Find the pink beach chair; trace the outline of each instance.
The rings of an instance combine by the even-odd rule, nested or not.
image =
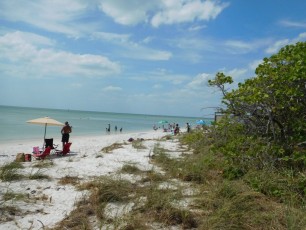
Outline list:
[[[34,158],[40,160],[38,159],[42,159],[42,160],[46,158],[46,157],[50,155],[51,151],[51,147],[49,146],[41,153],[42,152],[36,153],[34,153],[33,156]]]
[[[33,147],[33,153],[36,154],[40,154],[41,153],[39,148],[40,147],[37,146]]]

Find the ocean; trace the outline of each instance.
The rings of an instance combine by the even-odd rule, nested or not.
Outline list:
[[[135,132],[152,130],[154,124],[161,128],[162,124],[158,124],[159,121],[164,120],[168,121],[170,123],[177,123],[181,127],[185,127],[187,122],[192,126],[196,126],[196,121],[202,119],[209,123],[213,120],[196,117],[183,117],[175,116],[153,115],[118,113],[86,111],[39,108],[18,107],[12,106],[0,106],[0,142],[3,143],[8,141],[25,140],[30,140],[43,138],[44,132],[44,126],[42,125],[30,124],[25,121],[47,116],[63,123],[67,120],[72,127],[72,131],[71,135],[78,136],[109,135],[106,129],[110,123],[110,133],[120,133],[120,129],[122,128],[122,132]],[[55,126],[47,126],[46,138],[61,138],[61,127]],[[115,126],[119,129],[115,132]]]

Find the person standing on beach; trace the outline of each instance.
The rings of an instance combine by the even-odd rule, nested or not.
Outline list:
[[[65,143],[66,145],[69,141],[70,134],[72,131],[72,125],[71,127],[67,121],[66,120],[65,125],[62,129],[61,131],[62,135],[62,147],[64,150]]]
[[[189,123],[188,122],[186,123],[187,129],[188,134],[189,133],[191,128]]]
[[[174,130],[174,135],[175,135],[179,134],[180,130],[179,126],[177,123]]]

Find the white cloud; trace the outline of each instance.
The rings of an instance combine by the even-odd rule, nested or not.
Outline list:
[[[271,54],[277,53],[281,48],[287,45],[296,43],[300,41],[305,41],[306,37],[306,32],[302,32],[304,33],[300,33],[296,38],[290,39],[284,39],[276,41],[265,50],[266,53]]]
[[[147,80],[154,80],[160,82],[170,82],[170,83],[175,85],[179,85],[185,82],[189,79],[189,77],[185,75],[174,74],[164,69],[158,69],[154,71],[152,71],[150,72],[145,74]]]
[[[143,22],[147,21],[149,11],[154,9],[156,6],[156,1],[131,0],[127,1],[117,0],[103,0],[105,1],[101,1],[99,6],[102,11],[109,16],[116,22],[119,24],[126,25],[135,25],[141,22]]]
[[[252,62],[248,64],[250,65],[248,65],[251,70],[255,71],[256,69],[259,65],[260,64],[264,61],[262,60],[255,60]]]
[[[208,80],[213,78],[212,74],[202,73],[200,74],[198,74],[191,82],[187,84],[187,87],[193,89],[202,89],[207,86],[208,86]]]
[[[53,47],[45,47],[45,45],[52,45],[52,41],[46,38],[32,34],[20,32],[13,33],[10,33],[0,37],[0,55],[2,76],[24,77],[26,78],[31,77],[46,77],[65,76],[69,76],[73,77],[77,76],[84,77],[99,77],[111,75],[119,73],[121,70],[120,65],[103,56],[87,54],[76,54],[68,52],[55,50]]]
[[[148,37],[147,37],[141,41],[143,42],[141,43],[147,44],[154,40],[154,38],[150,36]]]
[[[129,58],[145,60],[157,61],[163,61],[168,60],[172,57],[172,53],[168,51],[158,50],[153,49],[143,45],[141,43],[137,43],[130,40],[130,35],[126,34],[121,34],[101,32],[97,32],[93,34],[92,38],[106,41],[111,43],[117,46],[112,52],[122,57]]]
[[[103,91],[111,92],[114,91],[120,91],[123,89],[120,87],[112,86],[108,86],[104,88],[103,87]]]
[[[197,31],[201,30],[205,28],[207,28],[207,26],[205,25],[200,25],[202,26],[196,25],[192,26],[187,30],[192,31]]]
[[[160,84],[155,84],[155,86],[154,84],[152,88],[155,89],[161,89],[162,87],[162,85]]]
[[[279,50],[281,48],[288,44],[289,44],[289,39],[284,39],[282,40],[277,41],[272,45],[270,46],[264,51],[269,54],[277,53]]]
[[[189,0],[184,0],[180,1],[176,0],[168,1],[170,0],[162,0],[163,6],[151,19],[151,23],[154,27],[158,27],[163,24],[173,24],[185,22],[191,22],[197,20],[203,20],[207,21],[211,19],[215,19],[222,11],[224,9],[230,4],[226,3],[220,3],[216,1],[215,2],[211,1]]]
[[[92,34],[92,38],[97,39],[99,39],[114,42],[124,43],[128,41],[130,37],[130,35],[128,34],[109,33],[105,32],[95,32]]]
[[[291,27],[302,28],[306,28],[306,22],[299,22],[288,20],[284,20],[280,21],[280,24],[287,27]]]
[[[86,1],[78,0],[38,0],[34,1],[20,0],[11,0],[9,1],[0,1],[0,17],[4,18],[7,20],[17,22],[23,22],[45,30],[65,34],[76,37],[80,36],[82,32],[89,31],[96,25],[85,24],[81,23],[81,19],[90,8],[91,7]]]
[[[113,19],[116,23],[124,25],[134,25],[145,22],[150,22],[154,27],[158,27],[163,24],[175,24],[185,22],[189,22],[197,20],[200,21],[207,21],[215,18],[230,4],[226,3],[221,3],[218,1],[211,1],[207,0],[203,1],[197,0],[157,0],[153,1],[133,0],[126,1],[116,0],[103,0],[99,6],[102,11]]]
[[[79,83],[72,83],[71,86],[72,88],[76,88],[77,89],[82,88],[83,85]]]
[[[235,68],[226,72],[226,75],[229,75],[233,77],[234,78],[239,78],[245,75],[247,71],[247,69],[241,69]]]
[[[230,40],[225,42],[225,46],[227,47],[228,51],[235,54],[240,53],[247,53],[253,50],[254,49],[254,45],[250,42],[239,41],[235,40]]]

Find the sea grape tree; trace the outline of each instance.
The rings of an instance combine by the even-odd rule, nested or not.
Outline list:
[[[273,55],[269,58],[264,58],[263,63],[258,66],[255,72],[256,76],[247,80],[243,83],[239,83],[238,88],[229,92],[226,91],[224,85],[228,83],[232,83],[232,78],[221,73],[217,73],[215,79],[209,81],[210,86],[218,86],[223,94],[223,102],[226,106],[225,112],[236,117],[240,124],[243,124],[245,135],[260,137],[266,140],[266,143],[272,143],[282,147],[281,156],[289,156],[293,154],[296,144],[306,140],[306,42],[299,42],[294,45],[288,45],[282,48],[277,54]]]

